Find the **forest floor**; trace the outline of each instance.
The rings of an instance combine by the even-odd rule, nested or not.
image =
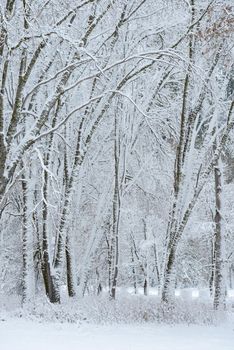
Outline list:
[[[0,320],[0,348],[3,350],[42,350],[40,349],[51,350],[151,350],[233,350],[234,338],[234,322],[230,322],[218,326],[176,325],[171,326],[167,325],[148,324],[138,325],[103,325],[58,323],[41,323],[14,318],[16,319]]]
[[[22,308],[18,298],[0,296],[0,350],[88,350],[230,350],[234,350],[234,290],[229,291],[227,299],[227,311],[219,313],[213,312],[212,301],[208,297],[208,291],[204,290],[187,289],[176,291],[176,302],[173,308],[165,308],[160,306],[160,301],[155,290],[151,290],[149,297],[144,297],[141,290],[138,295],[131,294],[131,289],[127,293],[120,290],[116,301],[110,301],[108,295],[94,296],[88,296],[71,300],[64,295],[64,299],[61,305],[51,305],[46,298],[39,298],[29,305]]]

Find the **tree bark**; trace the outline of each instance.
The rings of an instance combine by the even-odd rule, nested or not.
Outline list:
[[[169,250],[169,253],[165,271],[164,274],[164,282],[162,287],[161,296],[161,300],[166,303],[168,303],[174,299],[174,284],[173,286],[175,268],[176,254],[176,249],[177,248],[173,247]]]
[[[22,174],[22,183],[23,205],[22,230],[22,246],[23,268],[23,303],[29,302],[33,300],[35,295],[35,279],[34,258],[33,259],[34,250],[33,238],[32,227],[30,221],[30,202],[28,197],[30,194],[28,190],[28,184],[29,178],[26,178],[24,174]]]
[[[67,285],[68,293],[69,297],[74,297],[76,294],[76,285],[74,269],[73,262],[73,255],[71,254],[71,250],[72,248],[70,240],[69,233],[68,234],[66,240],[66,259],[67,277]]]
[[[222,180],[222,168],[221,159],[218,159],[215,168],[214,166],[215,188],[215,207],[216,205],[215,214],[215,234],[214,251],[215,255],[214,264],[214,309],[224,309],[226,304],[226,299],[225,292],[226,294],[225,275],[225,255],[224,257],[225,246],[224,229],[222,223],[222,185],[223,187]]]
[[[113,275],[111,291],[111,298],[115,299],[116,297],[116,291],[118,275],[119,253],[119,231],[120,209],[120,204],[119,181],[119,147],[118,143],[119,143],[117,127],[117,117],[115,114],[115,122],[114,151],[114,185],[113,208],[113,228],[112,226],[113,232]]]

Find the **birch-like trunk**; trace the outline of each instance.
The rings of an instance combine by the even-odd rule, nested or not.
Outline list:
[[[143,285],[144,295],[147,296],[149,295],[149,261],[149,257],[148,246],[146,249],[146,253],[144,265],[144,283]],[[147,243],[147,223],[145,219],[143,219],[144,234],[144,238],[146,245]]]
[[[215,223],[215,231],[214,252],[215,256],[214,263],[214,309],[224,309],[226,302],[226,281],[225,276],[226,278],[225,263],[225,242],[224,229],[222,221],[222,190],[223,186],[222,173],[222,162],[220,158],[219,158],[214,168],[215,186],[215,219],[214,217]]]
[[[119,143],[118,132],[117,121],[117,117],[115,114],[114,139],[114,185],[113,208],[113,222],[112,226],[113,242],[113,273],[111,291],[110,297],[114,299],[116,298],[116,291],[117,283],[119,268],[118,266],[119,262],[119,232],[120,210],[120,203],[119,180]]]
[[[27,303],[34,300],[35,292],[35,277],[34,260],[33,255],[34,257],[34,241],[32,227],[32,218],[30,213],[31,209],[31,202],[29,197],[31,194],[28,188],[28,183],[30,180],[30,178],[24,174],[22,174],[22,185],[23,205],[22,228],[22,246],[23,268],[23,303]]]

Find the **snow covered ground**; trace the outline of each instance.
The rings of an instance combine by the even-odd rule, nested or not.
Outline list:
[[[176,291],[176,298],[177,302],[174,308],[168,310],[160,307],[156,290],[150,290],[150,294],[147,298],[141,295],[143,291],[139,290],[139,295],[131,295],[132,290],[125,291],[119,291],[119,298],[114,302],[109,300],[105,295],[97,297],[92,296],[70,302],[64,298],[64,305],[51,305],[45,299],[40,299],[28,308],[20,308],[17,299],[4,300],[4,298],[0,298],[0,350],[125,350],[234,350],[234,315],[233,311],[234,299],[234,291],[229,291],[227,300],[229,307],[225,315],[214,313],[209,295],[207,290],[186,289]]]
[[[231,323],[218,326],[189,326],[179,325],[173,326],[152,324],[136,325],[116,325],[104,326],[88,324],[84,324],[80,325],[76,324],[40,323],[18,319],[10,319],[6,320],[0,320],[0,349],[3,350],[69,350],[171,350],[234,350],[234,324]]]

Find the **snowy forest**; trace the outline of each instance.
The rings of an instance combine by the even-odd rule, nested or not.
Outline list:
[[[56,314],[57,318],[92,318],[92,309],[100,323],[106,317],[139,319],[143,321],[175,318],[184,307],[183,322],[188,314],[196,319],[203,309],[209,321],[215,314],[232,312],[234,305],[234,43],[234,3],[230,0],[0,0],[0,311],[9,310],[14,306],[17,313]],[[79,309],[83,307],[84,316],[79,316]]]

